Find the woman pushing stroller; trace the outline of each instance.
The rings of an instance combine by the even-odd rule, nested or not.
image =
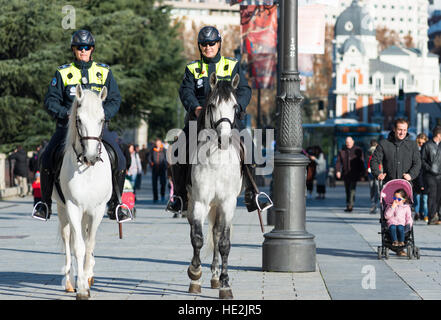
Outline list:
[[[384,216],[387,221],[387,223],[393,247],[405,246],[405,226],[409,225],[411,229],[413,222],[411,214],[411,209],[406,191],[403,189],[399,189],[394,192],[393,202],[386,210]],[[400,251],[397,255],[405,256],[406,255],[404,251]]]

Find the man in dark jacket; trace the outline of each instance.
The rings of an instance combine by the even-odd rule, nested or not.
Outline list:
[[[20,187],[20,192],[19,197],[25,197],[28,191],[27,180],[28,174],[27,155],[25,151],[21,146],[17,146],[17,147],[12,154],[8,156],[8,160],[15,160],[14,169],[13,171],[15,184]]]
[[[389,134],[388,138],[380,141],[372,157],[371,166],[372,174],[379,180],[381,180],[385,183],[394,179],[404,179],[410,182],[418,176],[421,168],[421,156],[417,145],[415,141],[410,140],[407,132],[409,124],[407,120],[402,118],[395,120],[394,129]],[[380,171],[380,163],[383,172]]]
[[[433,131],[433,138],[425,143],[422,147],[421,153],[424,183],[428,190],[428,217],[429,219],[428,224],[432,224],[436,225],[441,223],[438,216],[441,204],[441,131],[441,127],[437,126]]]
[[[161,139],[157,138],[155,141],[155,147],[153,147],[148,156],[148,161],[152,170],[152,178],[153,198],[154,202],[158,202],[158,177],[160,182],[161,201],[164,201],[165,197],[166,175],[167,165],[166,154]]]
[[[347,206],[345,210],[347,212],[351,212],[353,208],[355,197],[356,184],[359,179],[364,173],[364,158],[362,150],[360,147],[356,146],[352,137],[347,137],[345,142],[346,146],[342,148],[338,154],[337,158],[336,167],[336,176],[338,179],[343,178],[345,186],[346,196],[346,204]]]

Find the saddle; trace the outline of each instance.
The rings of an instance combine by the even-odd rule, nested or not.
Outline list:
[[[65,199],[61,188],[60,181],[60,175],[64,154],[64,144],[61,144],[55,148],[53,152],[52,157],[53,168],[52,172],[54,176],[54,184],[57,191],[63,203],[65,203]],[[118,167],[118,159],[116,153],[111,145],[103,141],[103,143],[108,154],[109,158],[111,164],[112,174],[115,172]]]

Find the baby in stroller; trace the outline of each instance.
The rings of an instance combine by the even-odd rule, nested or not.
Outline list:
[[[413,222],[411,211],[411,205],[413,201],[412,192],[412,187],[409,182],[403,179],[396,179],[388,182],[383,188],[381,192],[381,202],[382,206],[380,222],[382,226],[382,246],[378,248],[378,255],[380,259],[383,255],[388,258],[388,249],[396,252],[400,256],[408,256],[409,259],[413,257],[419,258],[419,249],[414,245]],[[405,253],[404,248],[407,248],[407,254]]]
[[[409,225],[411,229],[413,222],[411,214],[411,209],[408,203],[407,194],[404,189],[399,189],[394,192],[392,205],[388,206],[385,212],[384,216],[387,222],[392,243],[392,246],[396,247],[400,246],[404,246],[405,234],[405,226]],[[400,251],[399,254],[404,252],[405,251]]]

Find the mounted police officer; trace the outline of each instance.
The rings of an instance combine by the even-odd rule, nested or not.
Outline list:
[[[71,49],[75,58],[74,62],[59,66],[50,84],[44,100],[44,104],[47,111],[56,121],[56,130],[42,156],[41,173],[42,200],[34,209],[33,216],[38,219],[48,219],[52,213],[51,206],[51,197],[55,180],[55,153],[64,143],[68,128],[70,109],[75,97],[77,84],[81,84],[84,89],[88,89],[99,93],[103,87],[107,87],[107,97],[103,104],[105,114],[106,124],[103,129],[102,139],[106,148],[117,159],[112,163],[113,181],[113,190],[112,197],[108,204],[108,214],[111,219],[116,219],[115,212],[120,202],[120,192],[122,192],[125,178],[126,160],[117,142],[117,136],[107,129],[108,122],[119,110],[121,98],[117,84],[108,65],[94,62],[92,57],[95,47],[95,41],[93,35],[88,30],[79,30],[73,33],[71,40]],[[120,207],[117,214],[120,221],[128,219],[130,215],[124,207]]]
[[[219,80],[224,80],[231,81],[237,73],[240,75],[240,64],[237,59],[225,57],[221,55],[221,48],[222,40],[219,32],[214,26],[206,26],[199,31],[198,38],[198,48],[201,56],[200,60],[193,61],[186,66],[185,73],[179,92],[180,98],[183,105],[187,112],[186,122],[183,131],[187,140],[188,145],[189,121],[197,119],[205,103],[207,95],[210,91],[209,76],[214,72]],[[186,212],[188,203],[186,187],[189,177],[189,172],[190,166],[187,159],[187,164],[178,163],[171,166],[171,169],[176,199],[182,199],[182,201],[170,201],[167,206],[167,210],[179,215],[181,210]],[[246,189],[245,192],[245,203],[249,212],[257,210],[259,205],[260,209],[265,210],[271,206],[268,202],[261,202],[258,198],[258,193],[257,188],[253,182],[254,170],[254,165],[244,165],[244,181]],[[245,126],[237,119],[242,119],[251,98],[251,88],[249,87],[245,77],[240,77],[240,81],[236,91],[236,97],[238,106],[236,118],[234,124],[234,128],[241,130]]]

